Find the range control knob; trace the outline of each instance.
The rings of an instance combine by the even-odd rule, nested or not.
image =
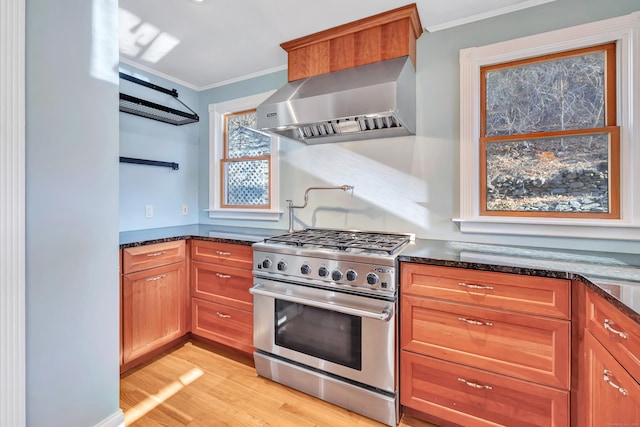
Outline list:
[[[318,273],[320,277],[327,277],[329,273],[328,269],[324,266],[319,268]]]
[[[346,273],[346,277],[347,281],[355,281],[357,277],[357,272],[353,270],[348,270]]]
[[[373,285],[377,284],[379,279],[377,275],[374,273],[369,273],[366,278],[367,282],[369,285]]]
[[[271,267],[272,263],[273,262],[269,259],[264,259],[262,262],[262,268],[267,269]]]
[[[279,261],[277,265],[277,270],[281,271],[285,271],[287,268],[287,264],[283,261]]]
[[[343,275],[343,273],[342,272],[338,270],[334,270],[331,276],[333,281],[338,281],[342,279]]]
[[[310,274],[311,270],[311,267],[307,264],[303,264],[300,268],[301,275],[302,274],[306,275]]]

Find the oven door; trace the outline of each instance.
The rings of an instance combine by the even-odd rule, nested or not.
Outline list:
[[[329,290],[308,287],[288,282],[282,282],[259,278],[254,278],[254,286],[250,291],[254,296],[254,346],[260,350],[338,376],[389,392],[395,392],[395,368],[396,307],[394,302]]]

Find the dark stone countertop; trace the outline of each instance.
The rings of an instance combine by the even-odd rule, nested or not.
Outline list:
[[[177,240],[190,239],[216,241],[226,243],[232,243],[244,245],[250,245],[271,236],[285,234],[287,230],[240,227],[220,226],[197,224],[189,225],[120,232],[120,249],[132,247]]]
[[[398,257],[398,262],[408,262],[528,275],[579,280],[612,303],[628,316],[640,324],[640,255],[632,254],[512,246],[431,240],[425,239],[417,239],[414,243],[402,251]],[[192,239],[249,245],[275,235],[286,234],[286,230],[194,224],[190,225],[120,232],[120,248],[132,247],[175,240]]]
[[[409,262],[490,271],[557,278],[574,279],[580,281],[613,304],[628,316],[640,324],[640,255],[633,254],[511,246],[416,239],[415,243],[402,251],[398,258],[399,262]]]

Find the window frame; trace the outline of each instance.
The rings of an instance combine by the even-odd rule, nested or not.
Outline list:
[[[262,102],[268,98],[275,90],[258,94],[209,105],[208,109],[209,113],[209,209],[206,209],[210,218],[242,220],[257,220],[278,221],[282,213],[279,207],[279,149],[279,137],[271,134],[271,151],[269,163],[269,195],[270,203],[269,207],[255,206],[248,207],[233,205],[225,205],[223,201],[224,195],[222,189],[224,174],[223,161],[236,159],[226,159],[226,115],[240,113],[253,110]],[[264,156],[250,158],[254,160],[261,160]]]
[[[495,64],[480,66],[480,116],[479,159],[480,179],[479,216],[505,216],[567,218],[583,218],[620,219],[619,171],[620,163],[620,135],[617,123],[617,98],[616,43],[611,42],[583,48],[554,53],[536,57]],[[609,134],[609,178],[609,211],[605,213],[585,212],[537,211],[504,211],[487,209],[487,156],[487,144],[494,143],[560,137],[568,137],[591,134]],[[546,62],[603,51],[605,60],[604,105],[605,109],[604,126],[598,127],[502,135],[486,136],[486,73],[496,70]]]
[[[271,183],[272,179],[271,172],[271,154],[258,156],[233,158],[228,156],[229,143],[228,142],[228,122],[230,117],[255,113],[257,109],[253,108],[247,110],[230,112],[223,114],[223,144],[222,157],[220,160],[220,180],[218,184],[220,187],[220,207],[224,209],[249,209],[253,210],[258,209],[271,209],[273,201],[271,197]],[[259,161],[267,160],[268,164],[268,173],[269,177],[268,190],[268,195],[269,205],[234,205],[225,203],[225,164],[236,162]]]
[[[634,180],[640,171],[640,142],[635,141],[633,123],[640,123],[640,96],[638,72],[640,68],[640,54],[635,52],[640,44],[640,11],[627,15],[480,47],[467,48],[460,50],[460,217],[452,219],[459,225],[461,232],[545,236],[604,238],[626,240],[640,239],[640,191]],[[616,123],[620,130],[619,167],[620,213],[618,219],[586,217],[572,218],[509,215],[482,215],[480,208],[481,148],[480,144],[481,102],[481,68],[487,66],[586,48],[616,42]]]

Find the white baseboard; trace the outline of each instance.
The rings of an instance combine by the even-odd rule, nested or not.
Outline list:
[[[124,427],[125,425],[124,413],[120,410],[117,411],[94,426],[97,427]]]

